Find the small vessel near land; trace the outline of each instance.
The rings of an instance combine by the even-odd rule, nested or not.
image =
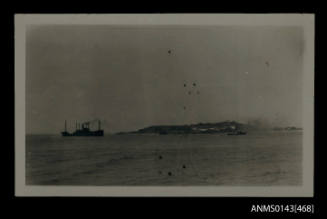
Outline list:
[[[236,132],[231,132],[226,135],[246,135],[247,133],[243,131],[234,131]]]
[[[61,133],[63,137],[72,136],[104,136],[104,131],[105,130],[101,129],[101,122],[100,120],[96,120],[85,122],[81,124],[80,124],[76,122],[76,128],[74,132],[70,133],[67,130],[67,123],[65,119],[65,130],[62,132]],[[91,130],[90,129],[90,124],[97,121],[98,123],[98,130],[93,131]]]

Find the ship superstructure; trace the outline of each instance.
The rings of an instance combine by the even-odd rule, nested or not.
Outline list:
[[[74,132],[70,133],[67,130],[67,122],[65,119],[65,129],[62,133],[61,131],[62,136],[98,136],[102,136],[104,135],[104,131],[105,130],[101,129],[101,122],[102,121],[98,120],[89,121],[81,123],[76,122],[76,127]],[[90,130],[90,124],[95,122],[98,122],[98,129],[94,131]]]

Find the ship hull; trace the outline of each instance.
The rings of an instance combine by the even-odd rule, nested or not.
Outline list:
[[[67,136],[72,136],[72,134],[67,132],[61,132],[62,136],[66,137]]]
[[[86,132],[80,131],[72,133],[64,132],[62,132],[62,136],[64,137],[75,136],[104,136],[104,131],[102,130],[98,130],[96,131],[90,131]]]

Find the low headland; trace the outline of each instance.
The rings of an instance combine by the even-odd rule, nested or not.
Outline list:
[[[151,126],[140,129],[136,131],[126,132],[120,132],[116,134],[208,134],[227,133],[246,132],[250,131],[271,130],[277,131],[284,130],[289,131],[298,130],[302,130],[301,128],[293,127],[272,127],[274,128],[250,124],[245,124],[234,121],[223,121],[225,122],[211,123],[202,123],[186,125],[161,125]]]

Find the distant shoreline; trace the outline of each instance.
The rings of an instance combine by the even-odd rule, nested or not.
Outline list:
[[[248,132],[284,131],[284,132],[297,131],[301,131],[304,129],[297,127],[292,126],[280,127],[270,127],[253,124],[246,124],[233,121],[223,121],[225,122],[211,123],[201,123],[185,125],[158,125],[150,126],[134,131],[104,133],[104,135],[122,135],[133,134],[137,135],[144,134],[164,134],[162,135],[169,134],[225,134],[239,131]],[[26,133],[25,136],[55,136],[60,135],[60,132],[56,133]]]
[[[246,124],[240,123],[233,121],[223,121],[225,122],[211,123],[201,123],[186,125],[163,125],[151,126],[140,129],[136,131],[124,132],[120,132],[116,133],[117,135],[132,134],[190,134],[222,134],[239,132],[258,131],[297,131],[302,130],[302,128],[295,127],[291,126],[285,127],[270,127],[254,124]]]
[[[160,135],[157,133],[147,133],[129,132],[118,132],[116,133],[104,133],[104,136],[108,136],[127,135]],[[270,129],[259,130],[255,130],[249,131],[249,133],[253,133],[270,132],[283,132],[287,133],[294,132],[300,132],[304,131],[302,129],[292,130],[284,130],[286,129],[280,130],[275,130],[272,128]],[[224,135],[228,133],[196,133],[198,134],[192,133],[173,133],[169,135]],[[30,134],[25,134],[25,136],[61,136],[61,134],[59,133],[52,133],[50,134],[46,133],[42,134],[36,133],[28,133]],[[77,137],[79,138],[84,136],[72,136],[69,138],[73,138]],[[88,138],[91,136],[85,136],[84,137]]]

